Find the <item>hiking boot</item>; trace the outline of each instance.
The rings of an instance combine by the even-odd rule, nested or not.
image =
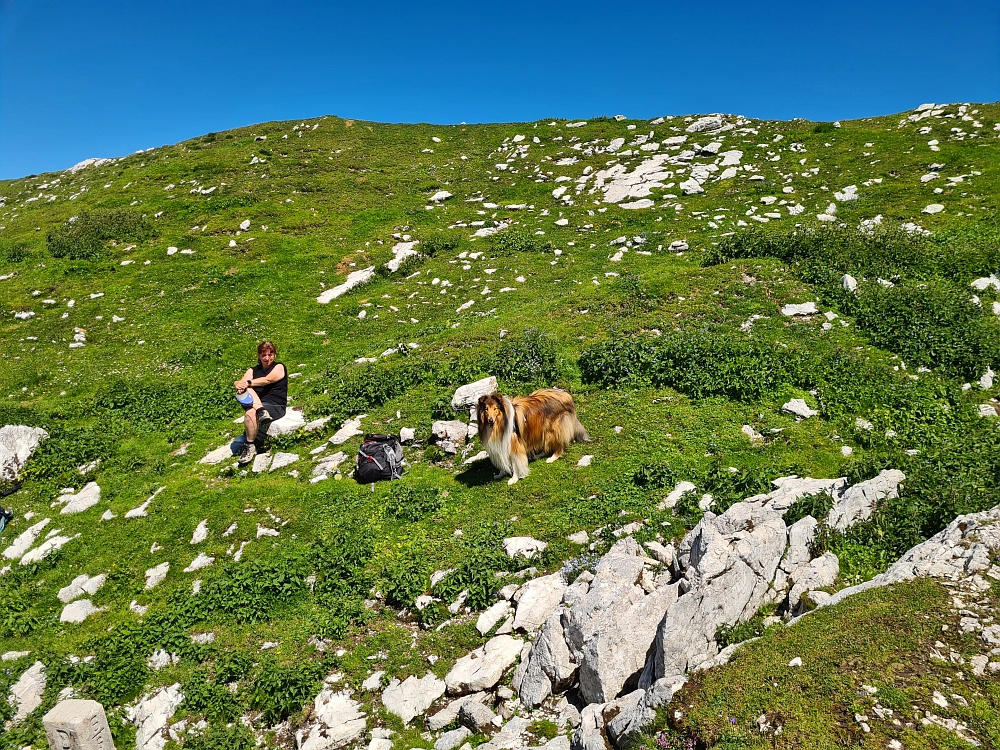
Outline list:
[[[241,451],[237,462],[239,466],[244,466],[250,463],[258,453],[253,442],[247,442],[243,447]]]

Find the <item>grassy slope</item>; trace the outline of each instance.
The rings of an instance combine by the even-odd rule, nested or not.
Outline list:
[[[177,668],[115,685],[86,674],[77,681],[93,693],[124,702],[148,685],[188,678],[222,652],[245,652],[261,665],[246,670],[247,691],[260,670],[319,658],[307,641],[317,630],[341,635],[327,620],[330,602],[365,596],[386,570],[418,560],[427,573],[494,550],[487,541],[480,550],[463,541],[501,521],[503,534],[529,534],[553,543],[545,562],[549,567],[579,551],[561,538],[584,527],[648,517],[659,530],[653,497],[621,484],[643,463],[668,462],[679,478],[700,477],[714,465],[761,472],[837,476],[865,463],[861,445],[851,462],[840,455],[854,416],[798,423],[777,411],[786,398],[805,394],[790,387],[751,404],[717,397],[697,401],[666,388],[602,388],[580,383],[579,353],[594,343],[652,329],[730,333],[755,312],[764,314],[751,336],[759,341],[800,345],[820,357],[869,343],[854,327],[820,330],[820,321],[795,324],[777,314],[777,306],[816,299],[818,292],[770,257],[702,267],[697,253],[736,228],[763,195],[788,198],[807,206],[804,215],[773,222],[815,224],[834,191],[856,183],[862,198],[839,206],[839,218],[851,227],[879,212],[887,222],[914,221],[942,236],[994,237],[998,176],[994,123],[1000,106],[979,106],[977,139],[951,140],[947,132],[958,120],[931,120],[897,129],[898,116],[845,123],[843,129],[814,134],[812,122],[747,122],[753,130],[727,134],[723,149],[740,148],[765,180],[708,183],[706,194],[658,201],[658,208],[634,212],[599,204],[585,192],[569,207],[551,197],[555,177],[601,168],[613,157],[584,156],[570,147],[655,130],[658,140],[684,130],[681,119],[649,124],[596,120],[577,130],[562,125],[393,126],[336,119],[269,123],[141,153],[75,174],[56,174],[0,183],[0,274],[6,311],[2,333],[8,356],[0,363],[0,420],[43,425],[53,434],[44,468],[28,478],[11,502],[21,514],[46,512],[61,486],[83,485],[74,467],[98,456],[103,462],[90,476],[104,488],[100,506],[52,525],[82,536],[44,564],[3,579],[6,601],[18,603],[31,627],[8,627],[0,647],[63,655],[100,651],[102,633],[137,621],[127,604],[136,598],[153,612],[175,612],[197,577],[209,582],[230,574],[217,566],[195,574],[180,571],[200,551],[224,557],[231,544],[248,541],[244,562],[261,561],[276,584],[262,596],[259,621],[242,622],[224,607],[196,616],[194,631],[214,630],[218,640]],[[387,509],[393,487],[359,488],[349,480],[312,485],[281,473],[264,477],[229,476],[195,463],[234,431],[228,397],[219,394],[251,360],[260,338],[273,338],[291,371],[294,402],[311,416],[350,416],[333,396],[364,367],[352,364],[406,341],[420,344],[404,363],[372,366],[376,379],[390,380],[394,369],[421,360],[434,372],[367,410],[366,430],[395,430],[400,424],[428,434],[435,400],[490,372],[505,329],[516,339],[530,326],[545,332],[558,356],[555,383],[572,389],[594,443],[572,447],[565,462],[539,466],[516,488],[490,482],[486,466],[463,470],[423,460],[421,448],[408,449],[412,483],[432,485],[447,492],[441,508],[415,523],[396,518]],[[392,674],[423,673],[422,652],[440,655],[435,672],[479,639],[470,626],[420,634],[420,651],[390,610],[343,636],[353,649],[342,660],[328,657],[321,667],[343,669],[354,684],[369,673],[369,652]],[[128,250],[110,246],[103,260],[70,262],[45,251],[45,234],[83,210],[134,205],[153,219],[158,235]],[[362,530],[371,549],[348,593],[333,600],[303,592],[295,563],[317,539],[336,545],[347,529]],[[345,272],[390,259],[394,233],[459,238],[460,245],[418,265],[421,276],[380,279],[323,307],[314,298]],[[486,239],[470,242],[472,227],[449,229],[456,222],[514,220],[562,251],[458,259],[458,252],[489,251]],[[79,626],[59,626],[56,592],[78,573],[109,573],[109,583],[93,599],[108,610]],[[515,133],[527,135],[528,155],[499,172],[497,151]],[[631,253],[611,264],[609,240],[642,234],[652,256]],[[171,576],[153,592],[142,592],[144,569],[170,560]],[[783,431],[763,448],[753,448],[739,430],[745,424]],[[948,187],[943,179],[921,184],[932,161],[947,165],[942,174],[983,173]],[[148,518],[126,522],[121,517],[159,487]],[[481,195],[501,206],[523,202],[532,210],[485,209],[465,198]],[[194,526],[207,517],[210,538],[196,549],[188,543]],[[256,539],[257,525],[285,524],[278,539]],[[456,195],[439,207],[427,210],[428,196],[444,188]],[[321,436],[284,441],[304,457]],[[657,249],[686,238],[692,250],[680,256]],[[75,326],[86,330],[87,347],[69,350]],[[501,386],[508,392],[534,386],[530,374]],[[871,359],[890,368],[892,352],[870,350]],[[37,739],[38,718],[15,739]],[[590,469],[576,469],[581,454],[597,456]],[[946,211],[921,215],[924,205],[943,202]],[[96,520],[109,507],[119,517],[107,524]],[[14,310],[34,310],[28,322],[11,317]],[[568,155],[581,160],[565,168],[553,164]],[[258,652],[263,641],[281,641],[274,651]],[[190,194],[193,187],[218,187],[211,195]],[[928,138],[940,138],[941,152],[930,153]],[[234,520],[240,526],[229,539],[220,536]],[[431,278],[454,284],[442,295]],[[917,134],[917,127],[934,124],[934,135]],[[196,252],[166,256],[168,246]],[[250,231],[238,233],[240,221],[251,220]]]

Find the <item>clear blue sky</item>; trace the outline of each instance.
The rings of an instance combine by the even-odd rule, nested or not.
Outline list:
[[[549,117],[583,118],[620,113],[636,117],[723,111],[763,118],[847,119],[902,111],[926,102],[992,102],[1000,99],[1000,3],[996,0],[824,2],[590,2],[339,2],[226,2],[175,0],[0,0],[0,179],[66,168],[88,157],[118,156],[211,132],[271,120],[297,119],[327,114],[378,121],[443,123],[534,120]]]

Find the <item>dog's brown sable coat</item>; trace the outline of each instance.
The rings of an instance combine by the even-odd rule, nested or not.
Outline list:
[[[574,441],[588,442],[589,435],[578,419],[575,405],[569,393],[556,389],[541,389],[525,397],[510,398],[497,393],[481,396],[476,407],[479,437],[492,462],[499,472],[496,477],[509,476],[508,484],[513,484],[529,474],[528,461],[545,456],[550,463],[562,456],[567,446]]]

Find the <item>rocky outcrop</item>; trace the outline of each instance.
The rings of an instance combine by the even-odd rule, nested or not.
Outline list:
[[[529,632],[533,632],[541,626],[560,603],[567,587],[566,579],[560,572],[551,575],[539,577],[525,584],[516,595],[517,607],[513,624],[513,629]]]
[[[766,506],[738,502],[718,517],[709,512],[685,538],[679,550],[679,559],[688,561],[681,585],[688,591],[668,608],[657,632],[655,653],[647,666],[639,685],[645,689],[661,678],[685,673],[716,654],[715,634],[720,626],[737,624],[752,617],[763,602],[785,551],[787,536],[786,527],[779,512]]]
[[[838,531],[842,531],[857,522],[867,520],[879,502],[885,499],[897,497],[899,484],[904,481],[905,475],[899,470],[883,470],[877,477],[847,488],[839,496],[835,496],[835,503],[827,518],[827,524]]]
[[[335,750],[356,741],[366,730],[366,714],[360,710],[360,704],[350,698],[351,690],[337,692],[325,687],[314,700],[313,715],[316,721],[311,726],[299,730],[296,734],[296,740],[299,750]]]
[[[136,705],[128,710],[128,720],[136,726],[136,750],[163,750],[168,740],[164,730],[177,708],[182,702],[184,697],[180,690],[180,684],[176,683],[168,687],[162,687],[151,693],[143,696]]]
[[[12,482],[16,480],[22,468],[42,440],[48,437],[48,433],[44,429],[18,425],[4,425],[0,430],[0,481],[7,481]]]
[[[411,675],[402,682],[394,678],[386,688],[382,695],[382,701],[388,711],[401,718],[404,724],[408,724],[416,716],[424,714],[433,703],[445,693],[446,683],[429,671],[422,679]]]
[[[16,708],[12,721],[16,724],[28,717],[41,704],[47,681],[45,665],[40,661],[36,661],[25,671],[11,688],[8,700]]]
[[[460,658],[445,678],[448,694],[458,695],[491,689],[498,683],[508,668],[512,666],[520,653],[524,641],[507,635],[500,635],[493,638],[483,646]]]

